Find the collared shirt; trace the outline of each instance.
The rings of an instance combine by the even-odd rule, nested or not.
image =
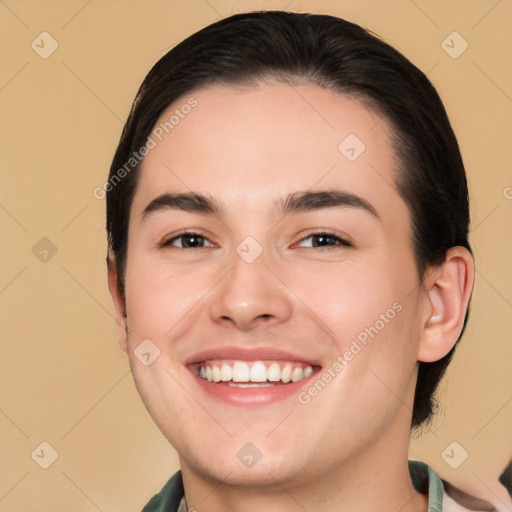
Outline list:
[[[455,512],[470,511],[471,509],[462,506],[454,501],[446,492],[444,488],[443,483],[439,477],[431,467],[422,462],[416,461],[409,461],[409,471],[414,488],[420,493],[428,495],[428,508],[427,512]],[[153,497],[144,508],[141,512],[188,512],[184,494],[183,483],[181,473],[179,470],[167,483],[163,488],[160,493]]]

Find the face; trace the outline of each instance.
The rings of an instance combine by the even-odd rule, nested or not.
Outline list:
[[[193,93],[196,104],[146,155],[130,213],[125,283],[128,335],[120,342],[128,352],[136,385],[153,419],[181,456],[182,468],[232,483],[270,484],[276,475],[280,482],[303,482],[313,475],[334,474],[342,464],[384,450],[406,449],[416,373],[418,341],[425,318],[425,298],[419,285],[411,240],[410,214],[395,185],[397,164],[390,143],[390,125],[355,99],[310,85],[266,84],[243,90],[217,85]],[[184,97],[170,107],[157,124],[164,122],[190,98]]]

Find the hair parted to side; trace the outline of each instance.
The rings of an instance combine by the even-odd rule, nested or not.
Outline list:
[[[448,248],[460,245],[472,252],[468,241],[469,213],[467,181],[457,141],[439,96],[427,77],[399,52],[360,26],[332,16],[276,11],[261,11],[234,15],[208,26],[181,42],[157,62],[145,78],[135,98],[110,169],[111,178],[146,142],[163,111],[178,99],[209,85],[255,86],[264,81],[314,84],[336,92],[355,96],[388,120],[393,129],[393,144],[397,159],[396,181],[397,189],[410,210],[413,233],[413,246],[420,280],[428,267],[443,263]],[[109,247],[115,256],[119,288],[124,298],[124,275],[126,264],[129,214],[138,179],[140,163],[106,193],[107,213],[106,223]],[[412,427],[418,427],[432,416],[435,405],[434,393],[453,355],[454,348],[443,359],[430,363],[420,362],[412,418]]]

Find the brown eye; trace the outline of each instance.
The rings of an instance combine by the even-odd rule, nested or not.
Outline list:
[[[166,241],[161,245],[164,247],[169,247],[169,246],[186,249],[208,247],[214,245],[209,242],[207,238],[199,234],[191,232],[184,232]]]
[[[299,245],[303,247],[321,248],[338,247],[340,246],[345,247],[350,247],[353,245],[346,240],[332,233],[314,233],[303,239],[300,241]],[[307,244],[303,245],[304,241],[309,241]]]

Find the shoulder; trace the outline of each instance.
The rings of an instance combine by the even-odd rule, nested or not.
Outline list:
[[[448,482],[441,479],[433,469],[425,463],[417,461],[409,461],[409,469],[412,482],[415,489],[422,494],[427,494],[429,499],[429,505],[428,512],[464,512],[479,511],[498,512],[500,509],[490,502],[477,496],[471,495],[457,488]]]

